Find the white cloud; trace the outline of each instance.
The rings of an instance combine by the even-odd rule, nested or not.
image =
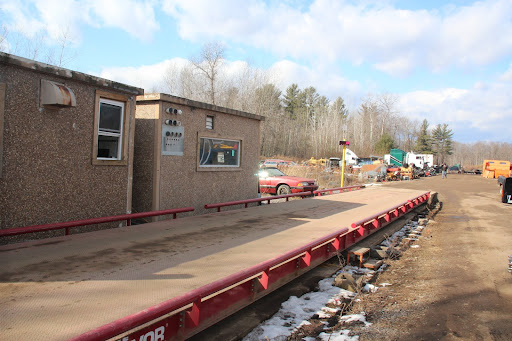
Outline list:
[[[142,88],[147,92],[151,92],[155,89],[161,89],[163,86],[164,74],[169,67],[173,67],[180,69],[189,62],[188,61],[180,58],[175,58],[171,60],[166,60],[156,64],[150,65],[144,65],[137,67],[116,67],[104,68],[97,76],[107,79]]]
[[[160,28],[155,18],[153,1],[117,0],[88,0],[89,12],[89,16],[88,21],[109,27],[119,28],[138,38],[143,41],[150,40],[155,32]]]
[[[112,27],[121,29],[143,41],[150,40],[159,27],[154,14],[154,1],[118,0],[86,0],[82,1],[74,0],[63,1],[59,0],[0,0],[0,12],[5,17],[4,24],[10,32],[19,32],[29,38],[34,38],[39,32],[47,32],[49,37],[55,41],[61,39],[63,34],[67,34],[67,39],[76,43],[80,40],[81,33],[80,28],[84,23],[97,27]]]
[[[512,82],[496,82],[486,84],[479,82],[469,89],[457,89],[451,88],[432,91],[420,91],[412,92],[401,95],[400,100],[401,110],[412,118],[422,119],[426,118],[432,126],[446,122],[455,134],[454,139],[457,140],[457,136],[465,136],[473,141],[478,140],[501,141],[512,143],[512,136],[508,127],[512,121],[512,97],[510,93]],[[478,134],[478,136],[470,136],[464,131],[468,129]]]
[[[363,62],[373,64],[375,68],[393,75],[403,75],[423,65],[437,72],[451,66],[468,67],[490,63],[512,53],[512,2],[505,0],[489,0],[462,7],[447,7],[444,12],[433,10],[401,10],[385,4],[366,2],[354,5],[349,2],[330,0],[317,0],[304,10],[297,9],[283,3],[271,2],[269,6],[263,0],[247,0],[242,7],[236,0],[217,0],[213,6],[209,0],[164,0],[163,9],[177,20],[180,35],[184,39],[195,41],[223,39],[267,49],[282,57],[307,58],[312,61],[323,61],[347,60],[357,65]]]
[[[511,63],[509,68],[504,74],[500,76],[500,80],[503,81],[511,81],[512,83],[512,63]]]
[[[279,80],[278,84],[283,91],[292,83],[298,84],[300,88],[312,86],[316,88],[317,92],[327,97],[332,100],[339,96],[343,97],[348,106],[355,106],[364,93],[363,87],[359,82],[347,79],[338,75],[336,72],[325,72],[315,67],[311,68],[303,65],[298,64],[288,60],[282,60],[272,65],[269,71]]]

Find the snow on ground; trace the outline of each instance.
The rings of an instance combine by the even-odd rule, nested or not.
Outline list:
[[[372,324],[368,322],[367,323],[366,318],[364,312],[360,314],[347,315],[343,316],[342,315],[339,319],[340,322],[348,323],[355,322],[361,322],[365,324],[365,326],[369,326]]]
[[[324,315],[327,310],[322,310],[331,299],[339,299],[343,297],[353,297],[355,294],[349,291],[336,287],[332,285],[334,278],[327,278],[319,282],[319,290],[316,292],[309,292],[300,297],[292,296],[285,302],[283,303],[281,308],[274,316],[257,327],[246,336],[243,340],[248,341],[264,340],[268,339],[277,341],[284,340],[302,323],[310,318],[315,314],[320,312]]]
[[[333,285],[334,277],[342,272],[352,274],[364,275],[366,281],[370,281],[376,272],[370,269],[347,265],[331,278],[323,279],[318,283],[319,287],[318,291],[307,293],[300,297],[292,296],[281,305],[281,309],[272,317],[259,325],[246,336],[242,341],[284,341],[294,332],[304,326],[312,325],[308,320],[315,316],[321,320],[327,320],[339,313],[345,300],[360,300],[354,292],[342,289]],[[321,321],[324,325],[324,332],[319,333],[318,338],[308,336],[303,338],[304,341],[313,341],[319,339],[323,341],[355,341],[360,339],[357,335],[350,335],[350,329],[336,330],[328,330],[327,321]],[[384,246],[394,246],[412,230],[419,234],[424,227],[415,222],[410,222],[380,244]],[[359,314],[343,315],[338,318],[338,322],[344,326],[350,327],[350,323],[362,323],[368,328],[371,324],[366,319],[365,312]],[[380,287],[366,282],[363,292],[376,292]],[[391,286],[391,283],[382,283],[381,287]],[[382,271],[386,268],[385,263],[378,271]],[[340,308],[327,307],[327,304]]]

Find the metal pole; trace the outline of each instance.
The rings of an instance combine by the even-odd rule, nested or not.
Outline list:
[[[341,178],[341,186],[342,188],[344,184],[344,180],[345,164],[345,159],[346,145],[343,145],[342,163]]]

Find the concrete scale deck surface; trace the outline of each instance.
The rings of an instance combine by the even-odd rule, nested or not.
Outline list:
[[[353,222],[397,205],[425,193],[422,191],[375,186],[357,191],[197,216],[50,239],[0,246],[0,334],[2,340],[64,340],[149,307],[287,252],[349,225]]]

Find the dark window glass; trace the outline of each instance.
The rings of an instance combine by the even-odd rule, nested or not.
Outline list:
[[[120,138],[113,136],[107,136],[100,135],[98,138],[98,153],[97,158],[107,158],[116,159],[118,158],[118,154],[119,142]]]
[[[107,132],[115,132],[120,133],[121,127],[122,107],[106,103],[100,103],[100,111],[99,130]]]

